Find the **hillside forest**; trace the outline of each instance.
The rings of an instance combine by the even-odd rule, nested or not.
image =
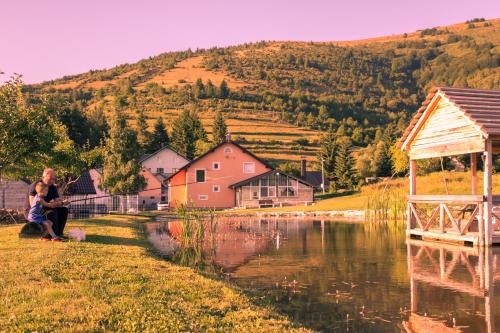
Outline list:
[[[395,144],[432,86],[446,86],[500,89],[500,19],[488,20],[477,18],[455,25],[431,28],[401,35],[346,42],[306,42],[264,41],[228,47],[169,52],[147,58],[133,64],[124,64],[108,69],[95,70],[37,84],[23,84],[20,77],[0,86],[0,112],[11,112],[11,117],[23,110],[27,128],[13,121],[11,129],[1,130],[2,141],[17,132],[20,141],[0,151],[0,171],[4,176],[33,178],[38,166],[49,162],[61,166],[67,174],[76,174],[85,168],[100,166],[123,170],[122,177],[128,177],[138,171],[132,166],[120,167],[167,144],[191,159],[203,153],[230,133],[232,139],[286,172],[297,173],[300,159],[308,159],[309,168],[318,170],[322,162],[336,189],[356,188],[367,177],[406,173],[406,157],[395,148]],[[47,131],[44,124],[49,124],[56,135],[43,137],[50,142],[40,142],[39,151],[57,150],[57,154],[20,152],[14,161],[10,154],[23,142],[39,142],[28,130]],[[430,161],[421,167],[422,172],[441,169],[441,161]],[[136,179],[114,192],[126,191],[141,185],[141,179]],[[445,160],[444,167],[451,168],[451,161]]]

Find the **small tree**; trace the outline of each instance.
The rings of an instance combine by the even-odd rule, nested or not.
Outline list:
[[[224,118],[220,109],[217,109],[213,125],[213,138],[214,144],[219,144],[225,141],[227,136],[227,126],[225,122]]]
[[[147,146],[146,153],[152,153],[164,147],[169,145],[170,141],[167,130],[166,131],[165,125],[162,118],[158,117],[154,125],[154,129],[150,136]]]
[[[194,97],[197,99],[201,99],[205,97],[206,95],[205,91],[205,87],[201,78],[198,78],[195,83],[193,90]]]
[[[391,176],[392,172],[392,163],[391,159],[390,146],[386,141],[382,140],[377,143],[374,159],[373,159],[376,172],[376,175],[380,177],[387,177]]]
[[[229,97],[230,91],[229,87],[228,86],[226,81],[224,80],[222,80],[220,85],[219,88],[219,96],[221,99],[225,99]]]
[[[140,151],[135,132],[127,127],[126,120],[121,112],[115,111],[114,117],[111,121],[109,135],[106,139],[106,143],[104,151],[104,162],[101,186],[107,190],[112,194],[117,194],[136,193],[146,186],[144,177],[140,175],[141,167],[136,161],[140,155]]]
[[[148,126],[147,124],[145,115],[143,110],[138,108],[136,117],[137,125],[137,138],[140,145],[144,148],[146,147],[151,138],[150,139],[151,134],[148,130]]]

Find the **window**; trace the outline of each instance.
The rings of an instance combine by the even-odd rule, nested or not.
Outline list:
[[[198,199],[203,201],[208,200],[208,195],[200,195],[199,194]]]
[[[257,189],[252,189],[251,195],[252,199],[259,199],[259,193]]]
[[[213,185],[213,192],[220,192],[220,186],[218,185]]]
[[[196,172],[196,182],[201,183],[205,182],[205,170],[203,169],[197,169]]]
[[[224,149],[224,153],[232,153],[232,151],[231,147],[225,147]]]
[[[157,169],[156,173],[159,174],[163,174],[164,172],[164,168],[157,168]]]
[[[213,162],[212,167],[214,170],[220,170],[220,163],[218,162]]]
[[[246,173],[255,173],[255,163],[254,163],[247,162],[243,163],[243,172]]]

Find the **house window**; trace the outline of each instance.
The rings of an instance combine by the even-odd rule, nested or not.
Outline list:
[[[198,199],[204,201],[208,200],[208,195],[200,195],[199,194]]]
[[[255,173],[255,163],[246,162],[244,163],[243,164],[243,172],[251,174],[251,173]]]
[[[164,172],[164,168],[157,168],[157,174],[163,174]]]
[[[218,162],[213,162],[212,167],[214,170],[220,170],[220,163]]]
[[[196,182],[201,183],[205,182],[205,170],[203,169],[197,169],[196,172]]]
[[[224,149],[224,153],[232,153],[232,151],[231,147],[225,147]]]
[[[257,189],[252,189],[251,196],[252,199],[259,199],[259,193]]]
[[[218,185],[213,185],[213,192],[220,192],[220,186]]]

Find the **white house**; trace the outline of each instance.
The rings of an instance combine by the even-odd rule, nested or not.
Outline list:
[[[168,147],[164,147],[151,154],[144,155],[138,162],[140,163],[142,167],[148,170],[155,175],[159,175],[163,178],[165,178],[161,176],[168,176],[177,172],[181,168],[190,162],[190,161],[180,154]]]

